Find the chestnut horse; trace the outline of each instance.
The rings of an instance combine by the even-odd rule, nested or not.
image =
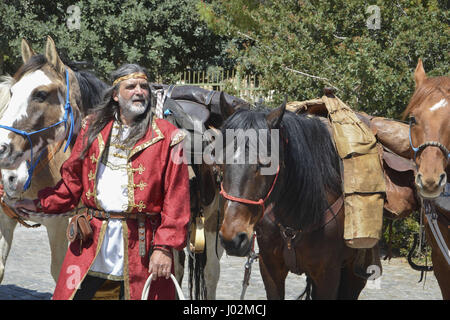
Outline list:
[[[366,283],[366,279],[356,276],[353,269],[357,266],[358,250],[346,246],[343,236],[344,228],[344,212],[340,173],[340,160],[335,150],[332,139],[325,125],[317,117],[295,114],[285,110],[286,102],[278,108],[270,112],[239,110],[226,120],[222,128],[226,153],[232,152],[233,162],[228,159],[220,165],[223,175],[221,193],[224,197],[224,220],[220,232],[220,239],[227,253],[236,256],[247,256],[251,250],[254,231],[259,245],[259,265],[268,299],[285,299],[285,280],[289,271],[299,274],[306,273],[312,299],[357,299]],[[252,132],[258,137],[252,143],[266,141],[264,147],[260,144],[256,161],[251,162]],[[370,262],[366,258],[362,265],[365,271]],[[242,156],[245,161],[237,163],[233,161]],[[239,145],[239,139],[245,136],[247,140]],[[272,159],[270,163],[267,159],[269,152]],[[237,132],[230,138],[229,133]],[[220,163],[220,156],[215,160]]]
[[[60,179],[59,169],[70,153],[70,142],[74,142],[76,135],[81,127],[81,119],[87,112],[88,108],[98,103],[101,98],[101,92],[107,85],[89,73],[73,71],[60,60],[53,40],[48,36],[45,55],[36,54],[25,40],[22,41],[22,56],[24,64],[13,77],[4,77],[0,87],[0,165],[5,196],[5,202],[12,202],[21,197],[36,198],[38,191],[45,187],[55,185]],[[68,222],[68,215],[51,215],[33,214],[29,220],[46,226],[51,252],[51,274],[56,283],[67,248],[66,230]],[[12,243],[14,230],[18,222],[0,212],[0,283],[3,278],[6,261]]]
[[[450,299],[450,254],[449,250],[450,244],[450,210],[448,206],[440,206],[439,202],[444,197],[443,193],[448,181],[450,169],[450,78],[446,76],[427,78],[422,62],[420,58],[414,74],[416,87],[413,95],[404,113],[404,118],[409,114],[410,130],[409,136],[411,147],[414,153],[414,158],[417,168],[415,182],[418,193],[422,199],[423,205],[426,212],[425,223],[426,235],[432,249],[433,270],[438,281],[444,299]]]

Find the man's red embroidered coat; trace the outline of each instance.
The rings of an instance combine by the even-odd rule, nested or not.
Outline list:
[[[188,224],[190,216],[189,185],[187,165],[181,161],[171,161],[172,157],[182,159],[182,149],[179,145],[173,146],[180,140],[172,137],[178,128],[164,120],[154,118],[147,133],[132,149],[128,158],[128,213],[153,212],[160,213],[160,225],[157,227],[153,243],[157,245],[167,245],[180,251],[185,246]],[[78,206],[80,198],[85,206],[101,210],[96,195],[96,179],[99,163],[112,130],[113,120],[100,132],[82,161],[80,157],[87,125],[80,132],[69,159],[61,166],[61,179],[54,188],[45,188],[38,193],[38,198],[42,207],[42,211],[50,214],[70,211]],[[84,244],[80,254],[79,242],[76,241],[69,246],[52,299],[72,299],[76,292],[76,286],[84,279],[100,248],[107,225],[106,221],[94,218],[90,221],[95,236],[92,242]],[[125,299],[140,299],[143,287],[148,276],[149,251],[152,240],[152,226],[148,217],[146,223],[146,237],[147,255],[140,258],[139,251],[137,220],[129,219],[123,222],[123,229],[125,249],[124,268]],[[176,293],[171,281],[160,278],[152,283],[148,299],[173,299]]]

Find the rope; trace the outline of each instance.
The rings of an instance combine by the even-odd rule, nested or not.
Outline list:
[[[157,99],[155,111],[156,117],[162,119],[163,117],[163,107],[167,92],[168,91],[166,91],[162,89],[157,89],[159,90],[156,90]]]

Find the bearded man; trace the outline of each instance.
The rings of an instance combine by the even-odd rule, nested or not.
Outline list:
[[[170,159],[182,157],[182,148],[175,147],[184,137],[173,133],[178,129],[168,122],[153,116],[152,107],[155,103],[149,88],[146,69],[134,64],[127,64],[112,73],[113,86],[106,91],[103,102],[84,120],[70,157],[61,167],[62,178],[55,187],[42,189],[38,194],[38,199],[17,201],[15,209],[56,214],[73,210],[82,201],[87,210],[87,214],[93,234],[92,240],[85,242],[73,241],[67,252],[52,299],[140,299],[143,287],[149,274],[153,274],[153,281],[148,299],[175,299],[175,288],[169,277],[173,270],[172,249],[181,250],[185,245],[190,212],[188,172],[185,162],[176,163]]]

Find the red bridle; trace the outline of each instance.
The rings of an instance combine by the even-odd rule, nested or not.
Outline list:
[[[279,174],[280,166],[279,167],[278,165],[276,174],[271,187],[268,192],[265,198],[264,199],[260,199],[257,201],[247,199],[243,198],[235,197],[227,193],[223,188],[223,181],[221,184],[221,189],[220,194],[225,198],[228,200],[242,203],[260,206],[262,207],[262,213],[264,216],[265,207],[265,203],[269,197],[273,190],[277,180]]]

